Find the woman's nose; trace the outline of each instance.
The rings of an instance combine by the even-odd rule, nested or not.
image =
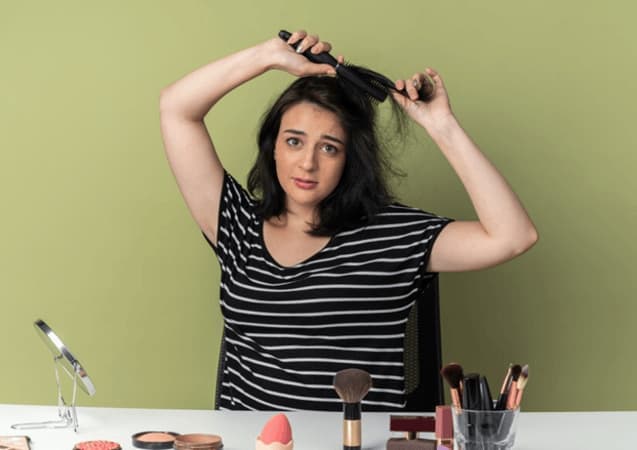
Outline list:
[[[309,171],[315,170],[317,166],[316,158],[317,154],[316,150],[312,148],[308,148],[304,151],[301,162],[301,166],[304,170]]]

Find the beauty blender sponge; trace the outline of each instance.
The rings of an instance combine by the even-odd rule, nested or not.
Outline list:
[[[284,413],[279,413],[270,418],[263,428],[256,441],[256,450],[292,450],[293,448],[292,431],[287,417]]]

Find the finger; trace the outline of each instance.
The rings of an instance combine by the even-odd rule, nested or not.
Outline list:
[[[395,83],[396,90],[400,91],[404,89],[405,88],[405,84],[404,80],[396,80]]]
[[[426,70],[426,74],[430,77],[433,82],[435,86],[440,86],[444,88],[444,82],[441,77],[437,71],[431,68],[427,68]]]
[[[296,49],[297,53],[302,53],[313,46],[319,41],[317,35],[307,35],[301,42]]]
[[[306,37],[307,34],[305,30],[300,30],[293,32],[287,42],[288,44],[292,45]]]
[[[336,70],[331,65],[325,64],[317,64],[308,62],[304,67],[303,73],[307,75],[321,75],[336,76]]]
[[[393,91],[392,90],[391,94],[394,99],[400,106],[404,108],[408,108],[410,104],[414,104],[412,102],[401,93]]]
[[[338,64],[341,65],[344,63],[344,56],[342,55],[338,55],[337,60]]]
[[[418,91],[421,88],[422,84],[420,74],[417,73],[412,76],[410,80],[411,80],[411,84],[413,85],[414,89]]]
[[[321,41],[320,41],[311,48],[311,53],[316,54],[324,52],[329,52],[332,48],[331,44],[329,42]]]
[[[317,35],[309,35],[307,36],[306,36],[305,40],[308,44],[308,47],[311,46],[315,45],[316,43],[320,42],[319,36]]]
[[[409,98],[413,101],[417,100],[419,96],[417,88],[417,81],[412,78],[410,78],[405,84],[405,89]]]

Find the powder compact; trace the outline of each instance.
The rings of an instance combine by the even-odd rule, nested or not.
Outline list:
[[[86,441],[75,444],[73,450],[122,450],[120,445],[116,442],[101,440],[97,440],[93,441]]]
[[[183,434],[175,438],[174,445],[174,449],[179,450],[212,450],[221,449],[223,445],[221,436],[209,434]]]
[[[144,449],[160,450],[163,449],[172,449],[176,438],[179,434],[174,432],[156,431],[146,431],[137,433],[132,436],[132,443],[135,448]]]

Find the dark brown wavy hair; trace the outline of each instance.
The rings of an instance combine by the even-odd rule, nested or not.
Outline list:
[[[259,150],[256,160],[248,175],[248,191],[258,199],[257,212],[264,220],[285,213],[285,194],[277,179],[274,157],[274,148],[283,114],[291,107],[302,102],[312,103],[336,114],[347,136],[346,145],[346,160],[344,170],[337,187],[319,204],[318,223],[313,224],[310,234],[329,237],[339,231],[371,223],[380,209],[393,201],[386,179],[387,174],[400,174],[393,167],[383,150],[377,131],[377,103],[366,95],[348,85],[337,77],[300,77],[286,89],[263,116],[257,141]],[[405,127],[405,119],[401,109],[392,99],[393,115],[398,133],[402,134]]]

